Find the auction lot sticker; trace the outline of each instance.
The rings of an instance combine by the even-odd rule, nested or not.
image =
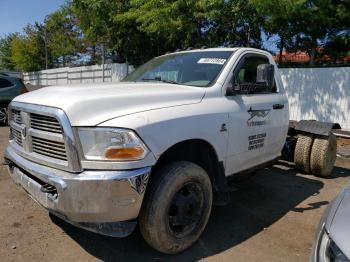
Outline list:
[[[200,59],[199,59],[197,63],[200,64],[216,64],[223,65],[226,61],[226,59],[216,58],[202,58]]]

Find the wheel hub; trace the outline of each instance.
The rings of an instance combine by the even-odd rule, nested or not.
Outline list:
[[[170,229],[176,237],[182,237],[190,233],[198,224],[203,211],[203,207],[204,197],[201,189],[199,185],[195,183],[191,182],[183,186],[175,195],[171,203],[168,214],[169,218],[169,225]]]

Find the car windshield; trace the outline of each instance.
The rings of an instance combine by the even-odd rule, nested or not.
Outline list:
[[[211,85],[218,75],[228,59],[232,55],[233,51],[198,51],[194,52],[188,52],[165,55],[160,57],[155,58],[144,64],[138,68],[121,81],[136,82],[149,82],[147,81],[162,82],[193,86],[206,87]]]

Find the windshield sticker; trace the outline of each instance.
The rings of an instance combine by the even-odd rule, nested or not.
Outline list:
[[[223,65],[226,61],[226,59],[218,58],[200,58],[197,63],[200,64],[216,64]]]

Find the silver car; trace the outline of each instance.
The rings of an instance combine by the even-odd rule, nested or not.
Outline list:
[[[350,182],[337,197],[337,198],[330,203],[320,222],[311,258],[312,262],[350,262]]]

